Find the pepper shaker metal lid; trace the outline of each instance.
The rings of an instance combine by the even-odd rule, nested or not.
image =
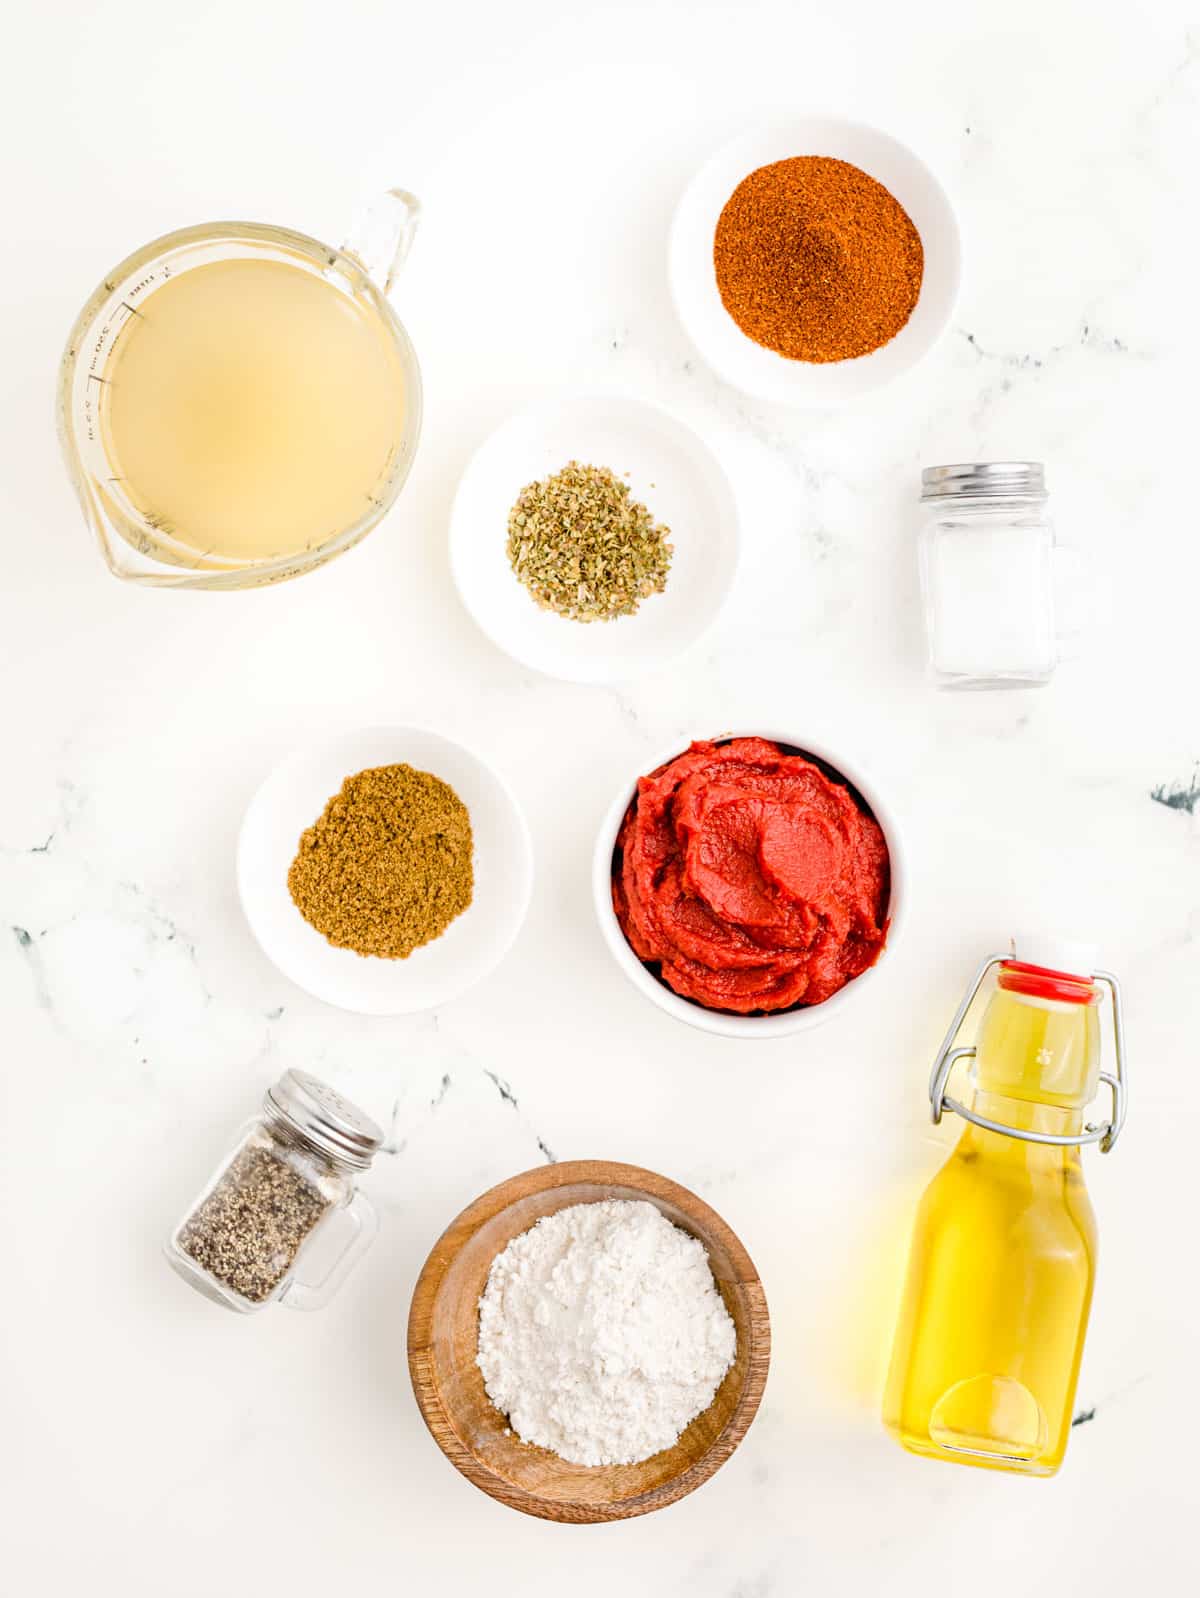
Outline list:
[[[1043,500],[1047,497],[1043,463],[1011,461],[986,463],[964,463],[927,467],[922,470],[922,501],[957,498],[1022,498]]]
[[[311,1147],[338,1163],[356,1170],[367,1170],[386,1135],[375,1121],[326,1083],[306,1072],[289,1069],[266,1092],[262,1106],[268,1122],[299,1137]]]

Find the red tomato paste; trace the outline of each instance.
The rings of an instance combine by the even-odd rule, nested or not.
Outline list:
[[[768,1012],[821,1003],[876,961],[886,941],[889,886],[888,854],[882,831],[843,784],[826,776],[815,764],[760,738],[741,738],[720,745],[703,741],[638,782],[638,792],[620,827],[613,862],[613,906],[625,936],[640,960],[659,966],[661,977],[675,992],[708,1008],[743,1013]]]

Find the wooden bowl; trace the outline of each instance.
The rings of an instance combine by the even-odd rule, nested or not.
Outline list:
[[[416,1284],[408,1324],[408,1358],[415,1396],[429,1430],[452,1464],[469,1480],[502,1503],[541,1518],[576,1523],[612,1521],[644,1514],[682,1498],[712,1476],[738,1445],[754,1418],[766,1381],[770,1351],[769,1317],[762,1284],[742,1244],[719,1216],[691,1192],[662,1177],[634,1166],[600,1161],[574,1161],[539,1167],[500,1183],[465,1209],[435,1244]],[[489,1401],[477,1363],[478,1305],[494,1257],[513,1239],[542,1217],[569,1205],[610,1199],[647,1201],[705,1245],[715,1281],[737,1328],[737,1354],[709,1407],[692,1421],[674,1446],[636,1464],[596,1467],[573,1464],[508,1432],[508,1420]]]

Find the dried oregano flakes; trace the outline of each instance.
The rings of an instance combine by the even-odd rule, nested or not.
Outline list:
[[[525,486],[508,515],[507,554],[512,570],[540,607],[577,622],[603,621],[634,614],[644,599],[664,591],[673,553],[669,528],[657,522],[644,504],[632,498],[630,488],[609,469],[571,461],[558,473]]]

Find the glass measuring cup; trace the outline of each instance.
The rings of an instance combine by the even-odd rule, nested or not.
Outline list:
[[[387,298],[415,234],[420,205],[410,193],[395,188],[362,212],[346,244],[337,249],[293,230],[263,224],[223,222],[190,227],[151,242],[116,266],[91,296],[74,324],[61,364],[57,398],[58,432],[68,472],[110,570],[120,578],[153,586],[228,589],[277,583],[312,569],[354,545],[378,523],[396,500],[411,468],[420,432],[422,401],[420,372],[413,345]],[[115,349],[152,302],[155,291],[197,267],[242,260],[279,263],[305,272],[342,296],[386,346],[403,394],[382,469],[363,499],[365,509],[293,547],[262,552],[223,552],[177,536],[168,519],[135,502],[114,459],[105,416],[106,394]]]

